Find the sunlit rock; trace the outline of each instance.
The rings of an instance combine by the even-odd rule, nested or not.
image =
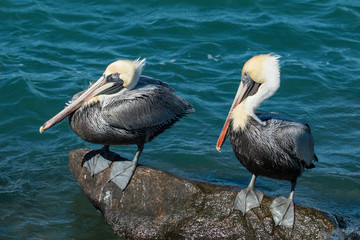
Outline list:
[[[234,200],[240,189],[236,187],[215,185],[201,182],[193,182],[177,177],[172,174],[142,166],[138,166],[130,183],[123,193],[114,183],[108,181],[111,168],[106,170],[92,177],[87,168],[80,166],[84,157],[91,150],[79,149],[69,153],[70,162],[69,166],[75,178],[79,183],[92,204],[101,211],[107,223],[111,226],[115,233],[121,237],[137,239],[326,239],[333,230],[337,229],[335,218],[319,210],[295,205],[295,223],[293,229],[282,227],[275,227],[269,207],[273,199],[265,196],[260,208],[251,209],[245,216],[239,211],[233,209]]]

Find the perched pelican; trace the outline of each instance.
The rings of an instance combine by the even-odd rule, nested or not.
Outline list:
[[[53,126],[68,116],[70,125],[73,130],[78,136],[86,141],[97,144],[106,145],[89,160],[85,162],[84,166],[88,167],[92,175],[105,169],[113,163],[112,170],[109,181],[116,183],[122,190],[126,188],[136,168],[138,160],[145,144],[170,127],[184,115],[194,112],[193,107],[181,97],[175,94],[174,90],[165,83],[155,79],[141,75],[146,59],[133,61],[119,60],[109,65],[101,77],[86,90],[76,94],[64,109],[40,127],[40,133]],[[115,161],[119,156],[109,151],[109,145],[131,145],[135,144],[139,147],[132,161]]]
[[[318,159],[314,153],[314,142],[308,125],[296,122],[285,116],[274,113],[254,113],[260,104],[273,95],[278,89],[280,85],[280,79],[279,56],[269,54],[256,56],[247,61],[243,67],[241,81],[239,87],[220,135],[216,147],[219,152],[227,136],[229,135],[233,150],[236,156],[245,168],[253,174],[249,186],[238,194],[235,203],[235,209],[241,210],[244,214],[252,208],[260,206],[263,197],[263,193],[259,191],[254,191],[254,183],[258,175],[283,180],[287,180],[291,182],[291,192],[288,199],[281,197],[274,199],[270,207],[274,219],[275,225],[283,225],[288,227],[292,227],[294,222],[294,212],[293,197],[297,178],[302,174],[304,168],[311,168],[315,167],[312,161]]]

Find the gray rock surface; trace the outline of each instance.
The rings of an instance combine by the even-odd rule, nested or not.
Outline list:
[[[233,209],[234,200],[240,188],[229,186],[222,186],[201,182],[194,182],[177,177],[172,174],[142,166],[138,166],[130,183],[123,193],[113,182],[108,183],[111,168],[106,170],[92,177],[87,168],[81,167],[82,159],[92,150],[82,149],[70,151],[69,157],[70,161],[69,166],[74,176],[95,208],[100,210],[106,221],[118,236],[135,239],[326,239],[333,230],[337,229],[334,218],[319,210],[295,205],[295,223],[293,229],[282,227],[275,227],[269,207],[273,199],[265,196],[263,200],[261,208],[252,209],[245,216],[239,211]]]

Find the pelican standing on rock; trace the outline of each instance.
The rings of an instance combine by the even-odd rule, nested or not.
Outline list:
[[[73,130],[80,138],[92,143],[104,145],[102,149],[95,152],[94,156],[83,164],[90,170],[92,176],[113,164],[109,181],[114,181],[123,191],[128,184],[136,168],[138,160],[146,142],[150,141],[171,126],[183,116],[194,112],[193,107],[181,97],[175,94],[174,90],[165,83],[155,79],[141,75],[146,59],[133,61],[119,60],[109,65],[101,77],[86,90],[76,94],[64,109],[40,127],[40,133],[53,126],[68,116],[70,125]],[[109,145],[131,145],[136,144],[138,148],[133,161],[116,161],[120,157],[109,150]]]
[[[296,122],[285,116],[274,113],[254,113],[260,104],[275,94],[280,85],[280,78],[279,57],[271,54],[256,56],[247,61],[244,66],[242,72],[241,82],[218,140],[216,147],[219,152],[227,136],[229,135],[233,150],[236,156],[245,168],[253,174],[249,186],[238,194],[235,201],[235,209],[241,210],[244,214],[252,208],[260,206],[263,197],[263,193],[259,191],[254,191],[254,184],[257,176],[259,175],[282,180],[287,180],[291,182],[291,192],[288,199],[281,197],[274,199],[270,207],[275,224],[292,227],[294,222],[294,212],[293,197],[297,178],[302,174],[304,168],[311,168],[315,167],[312,162],[318,159],[314,153],[314,142],[308,125]]]

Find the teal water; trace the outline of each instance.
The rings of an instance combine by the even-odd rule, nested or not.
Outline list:
[[[38,129],[43,123],[63,108],[73,94],[87,87],[89,82],[97,80],[109,63],[118,59],[147,58],[147,64],[143,73],[166,82],[195,107],[196,113],[184,118],[145,147],[140,164],[168,171],[183,177],[215,183],[246,187],[251,176],[240,164],[233,153],[229,141],[225,143],[221,153],[216,152],[215,145],[239,83],[242,65],[253,55],[272,52],[281,55],[281,87],[276,95],[260,106],[259,110],[279,112],[311,125],[319,161],[314,169],[306,171],[298,181],[295,197],[295,203],[316,208],[344,217],[350,229],[360,229],[360,121],[360,2],[356,0],[289,1],[124,1],[120,3],[113,1],[20,1],[0,0],[0,79],[0,239],[115,239],[116,235],[104,221],[102,215],[92,207],[68,168],[68,151],[78,148],[100,148],[78,138],[65,121],[40,136]],[[270,196],[289,195],[290,183],[259,177],[256,186]],[[132,159],[135,146],[119,146],[111,149]]]

